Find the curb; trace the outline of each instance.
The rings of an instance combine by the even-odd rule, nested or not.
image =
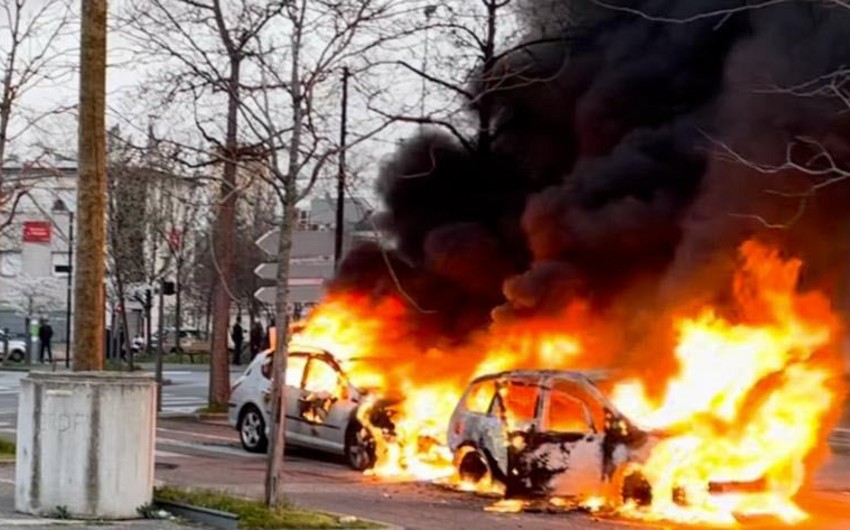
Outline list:
[[[7,519],[0,517],[0,528],[18,527],[51,526],[80,526],[88,524],[93,524],[92,521],[55,519],[37,518],[21,518]]]
[[[157,419],[172,420],[177,420],[199,422],[201,421],[200,415],[194,412],[190,413],[184,412],[169,412],[159,412],[157,415]]]
[[[153,503],[160,508],[170,512],[174,515],[185,517],[194,522],[206,524],[215,528],[227,529],[238,528],[238,517],[230,513],[177,502],[158,500],[155,493]],[[406,530],[403,526],[396,525],[373,519],[319,509],[313,511],[331,516],[341,523],[345,519],[355,519],[346,523],[355,523],[360,522],[377,526],[382,530]],[[363,530],[361,529],[341,527],[337,530]],[[223,490],[218,490],[228,495],[233,495]],[[171,510],[176,507],[176,512]]]

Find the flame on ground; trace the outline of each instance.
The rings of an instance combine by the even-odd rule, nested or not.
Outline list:
[[[627,505],[623,512],[636,517],[694,523],[734,524],[737,516],[772,514],[791,524],[806,517],[793,501],[811,469],[811,457],[825,436],[831,413],[840,402],[841,390],[834,376],[841,374],[836,345],[839,326],[826,298],[818,293],[796,294],[796,288],[802,263],[798,260],[781,261],[776,251],[750,241],[741,247],[743,265],[735,277],[735,296],[740,323],[731,323],[709,307],[695,317],[678,320],[678,342],[675,353],[679,369],[668,382],[661,400],[649,399],[643,383],[637,380],[624,382],[615,388],[613,400],[624,413],[646,429],[661,429],[673,434],[660,440],[639,470],[653,486],[651,506],[645,509]],[[710,484],[732,484],[731,493],[711,493]],[[755,484],[755,491],[739,492],[733,485]]]
[[[778,252],[753,241],[741,246],[741,265],[734,279],[734,304],[724,313],[715,307],[670,319],[678,339],[675,347],[676,373],[651,373],[652,381],[634,378],[615,385],[612,398],[621,411],[645,429],[666,432],[632,471],[639,470],[653,486],[651,506],[622,505],[619,513],[633,518],[691,523],[734,524],[738,515],[770,514],[792,524],[806,517],[793,501],[813,469],[818,448],[826,438],[844,391],[835,375],[843,373],[838,349],[839,323],[822,293],[797,293],[801,261],[780,259]],[[357,294],[334,294],[313,312],[295,341],[327,349],[335,355],[356,384],[375,390],[375,396],[396,395],[394,433],[390,437],[367,419],[378,400],[361,407],[360,418],[376,437],[378,461],[370,474],[387,479],[451,480],[454,473],[452,458],[444,443],[450,416],[469,381],[475,376],[511,369],[571,369],[588,366],[586,306],[577,301],[559,319],[525,322],[488,331],[464,346],[432,344],[424,350],[410,338],[418,333],[402,302],[388,297],[377,301]],[[666,381],[661,395],[648,393],[648,382]],[[511,511],[523,503],[503,502],[495,509]],[[478,489],[490,486],[458,483],[459,489]],[[618,492],[607,499],[608,504],[622,504]],[[600,499],[587,500],[594,511],[600,509]]]

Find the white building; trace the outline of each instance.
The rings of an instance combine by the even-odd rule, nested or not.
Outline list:
[[[3,170],[7,190],[17,187],[20,198],[13,211],[7,201],[4,209],[0,209],[0,225],[5,225],[0,231],[0,327],[9,329],[14,333],[24,333],[26,315],[49,318],[54,331],[54,342],[64,342],[68,302],[67,295],[70,272],[68,263],[72,216],[76,209],[77,161],[59,157],[50,160],[42,159],[36,164],[22,164],[13,159],[9,160]]]

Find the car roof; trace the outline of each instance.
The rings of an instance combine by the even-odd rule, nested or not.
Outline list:
[[[509,370],[480,376],[474,379],[470,384],[475,384],[484,381],[498,379],[527,380],[560,379],[575,382],[592,384],[591,373],[587,372],[564,370]]]
[[[302,343],[291,342],[288,348],[288,353],[293,354],[297,353],[316,354],[329,355],[333,356],[331,352],[322,348],[314,346],[307,345]],[[271,349],[267,348],[268,349],[263,350],[263,353],[271,353]]]
[[[581,385],[589,391],[594,397],[611,410],[619,413],[616,407],[593,381],[609,377],[609,371],[599,370],[582,371],[568,370],[510,370],[481,376],[471,381],[468,388],[478,383],[493,380],[509,380],[540,384],[547,380],[558,380],[567,381]]]

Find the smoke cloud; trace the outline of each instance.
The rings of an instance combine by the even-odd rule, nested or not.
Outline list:
[[[793,160],[811,169],[824,169],[827,151],[839,166],[850,161],[850,117],[839,97],[813,83],[850,63],[850,11],[827,2],[801,1],[696,18],[698,12],[747,5],[744,1],[697,2],[664,0],[618,1],[629,12],[586,1],[527,0],[521,3],[529,42],[524,53],[507,55],[496,68],[504,78],[503,88],[483,100],[492,105],[491,144],[469,137],[470,148],[436,128],[409,140],[382,169],[377,187],[385,210],[377,222],[392,250],[367,245],[349,254],[332,288],[407,299],[422,335],[458,340],[500,321],[559,314],[574,300],[585,300],[601,317],[638,336],[658,309],[702,299],[722,302],[738,243],[755,235],[805,259],[804,283],[825,289],[843,307],[850,242],[850,184],[838,183],[810,194],[813,185],[825,180],[799,171],[764,172],[733,158],[734,153],[757,165],[782,165],[790,151]],[[511,84],[511,76],[519,71],[540,81]]]

